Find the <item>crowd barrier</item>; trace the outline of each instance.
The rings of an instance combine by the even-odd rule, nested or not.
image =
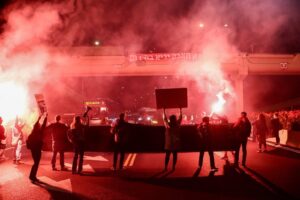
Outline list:
[[[289,131],[288,134],[286,145],[291,147],[300,149],[300,131]]]
[[[128,128],[124,137],[124,148],[126,152],[164,152],[165,136],[165,126],[157,126],[143,125],[131,124]],[[110,126],[92,126],[87,128],[85,136],[86,151],[105,152],[112,152],[114,147],[113,136],[110,132]],[[212,142],[211,146],[214,151],[228,151],[235,150],[239,142],[239,140],[232,128],[232,124],[226,124],[222,125],[211,125],[211,134]],[[182,125],[180,129],[180,141],[181,143],[180,152],[196,152],[202,150],[207,150],[204,140],[200,136],[195,125]],[[52,144],[51,133],[45,133],[43,150],[48,151],[52,151]],[[65,143],[66,151],[72,151],[72,144],[68,141],[66,136]]]

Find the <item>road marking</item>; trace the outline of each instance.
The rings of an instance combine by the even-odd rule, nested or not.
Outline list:
[[[275,144],[271,142],[266,141],[268,142],[266,143],[270,146],[274,146],[272,147],[278,148],[289,151],[299,154],[300,154],[300,150],[295,150],[297,149],[290,148],[286,146],[280,146],[282,145],[279,146],[278,144],[278,146]]]
[[[71,192],[72,192],[72,188],[71,181],[70,179],[66,179],[61,181],[56,181],[46,176],[41,176],[43,177],[38,177],[38,179],[42,182],[47,184],[50,189],[52,187],[53,190],[65,190]]]
[[[132,156],[131,152],[127,157],[124,164],[125,167],[128,166],[129,163]]]
[[[99,161],[108,162],[108,159],[107,159],[102,156],[84,156],[84,160],[97,161]]]
[[[4,174],[0,176],[0,185],[4,185],[7,182],[15,180],[20,178],[24,176],[23,174],[16,169],[14,168],[12,168],[9,172],[5,172]]]
[[[133,156],[130,162],[129,166],[133,166],[133,165],[135,161],[135,159],[137,155],[136,153],[134,154],[133,155]]]
[[[95,171],[91,165],[90,164],[86,164],[84,165],[83,166],[83,171],[86,172],[93,172],[94,174]],[[71,168],[72,168],[72,164],[68,163],[65,163],[65,166]]]

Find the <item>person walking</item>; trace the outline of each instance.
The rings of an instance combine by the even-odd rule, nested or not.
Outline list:
[[[64,160],[65,145],[67,140],[67,134],[68,128],[65,124],[61,123],[61,116],[59,115],[58,114],[55,118],[55,122],[50,124],[47,128],[51,134],[52,138],[52,149],[53,153],[51,162],[52,168],[52,170],[56,171],[57,170],[56,165],[56,161],[57,153],[61,154],[60,155],[60,161],[61,171],[67,171],[67,168],[65,167]]]
[[[245,112],[241,112],[241,115],[237,122],[234,124],[234,128],[237,134],[239,141],[239,143],[235,153],[235,159],[234,164],[237,168],[238,167],[239,159],[239,155],[240,147],[242,146],[243,155],[242,160],[242,165],[245,166],[246,166],[247,148],[248,137],[250,136],[251,130],[251,124],[247,116],[247,113]]]
[[[202,121],[197,128],[204,145],[204,149],[207,150],[210,158],[210,163],[211,171],[216,171],[219,169],[215,167],[214,152],[213,154],[212,143],[213,139],[212,138],[212,134],[210,128],[209,117],[205,116],[207,117],[203,117]],[[199,160],[198,165],[199,163],[199,169],[201,169],[203,164],[204,152],[206,151],[202,150],[201,149],[199,156]]]
[[[263,113],[259,114],[258,120],[256,120],[253,124],[256,128],[257,132],[257,136],[259,145],[259,148],[257,152],[259,153],[267,151],[266,140],[266,136],[268,132],[268,128],[266,123],[266,119]],[[263,145],[264,149],[262,151],[262,147]]]
[[[182,110],[180,107],[180,114],[178,118],[178,120],[175,115],[171,115],[169,118],[169,122],[168,120],[165,109],[163,111],[163,118],[165,129],[165,149],[166,153],[165,160],[165,166],[164,170],[167,171],[168,165],[170,158],[171,152],[173,155],[173,161],[172,170],[175,170],[175,168],[177,161],[177,153],[180,147],[180,127],[182,119]]]
[[[41,152],[43,144],[43,139],[44,131],[46,127],[47,119],[47,115],[46,113],[43,121],[42,126],[41,126],[39,122],[42,116],[40,116],[34,125],[33,129],[26,142],[27,148],[30,149],[31,153],[34,163],[31,169],[30,173],[29,178],[33,183],[39,181],[36,176],[38,169],[39,164],[41,157]]]

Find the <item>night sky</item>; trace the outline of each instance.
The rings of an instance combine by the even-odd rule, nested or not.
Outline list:
[[[144,53],[157,52],[161,53],[186,52],[209,53],[209,58],[216,59],[225,55],[234,56],[241,52],[256,53],[291,54],[300,53],[300,0],[247,0],[243,1],[237,0],[205,0],[201,1],[191,0],[187,1],[175,0],[156,1],[152,0],[98,0],[70,0],[66,1],[54,0],[17,0],[13,1],[3,0],[0,2],[1,36],[2,40],[6,41],[7,34],[14,33],[14,27],[8,26],[8,21],[15,22],[16,30],[20,29],[20,36],[24,36],[33,40],[25,27],[41,28],[30,24],[33,17],[40,24],[38,18],[31,15],[16,15],[29,24],[24,25],[13,19],[9,18],[11,13],[16,14],[21,10],[26,13],[22,8],[31,8],[31,13],[35,13],[36,8],[48,8],[55,9],[59,17],[59,23],[52,21],[53,24],[59,24],[52,29],[32,44],[30,40],[21,41],[17,48],[31,49],[33,45],[59,46],[92,46],[95,40],[99,40],[101,45],[123,46],[126,53]],[[298,76],[250,76],[245,81],[245,101],[246,107],[260,108],[300,96],[299,90],[300,80]],[[128,97],[124,94],[124,98],[128,98],[128,102],[134,100],[141,101],[140,105],[153,106],[154,102],[148,100],[153,94],[157,77],[149,77],[148,85],[139,84],[138,78],[117,79],[111,82],[112,88],[108,88],[103,94],[113,94],[105,96],[115,96],[123,91],[122,85],[129,85],[131,93]],[[93,88],[86,88],[86,95],[94,92]],[[6,42],[8,51],[14,52],[14,48],[10,49],[10,44]],[[37,57],[35,51],[31,51],[33,58]],[[8,59],[7,63],[14,63],[12,59]],[[31,63],[27,63],[29,69],[31,69]],[[42,19],[46,22],[48,16]],[[25,79],[31,81],[31,76]],[[131,94],[136,94],[133,98]]]
[[[191,45],[196,41],[187,41],[186,39],[194,36],[189,34],[193,32],[199,39],[197,46],[206,41],[201,41],[201,31],[195,30],[200,22],[208,22],[204,26],[208,29],[213,26],[214,29],[218,26],[228,25],[230,41],[238,50],[243,52],[292,53],[300,52],[300,1],[296,0],[267,0],[263,1],[251,0],[242,1],[234,0],[221,0],[199,1],[191,0],[187,1],[177,0],[166,0],[162,1],[144,0],[135,1],[133,0],[104,0],[100,1],[88,0],[81,1],[77,0],[69,0],[69,5],[74,5],[74,10],[69,12],[61,11],[61,18],[66,24],[60,31],[65,34],[72,29],[73,23],[78,23],[82,25],[80,32],[75,37],[71,42],[63,42],[61,37],[58,42],[52,37],[52,45],[68,45],[75,46],[90,45],[96,39],[100,40],[102,45],[121,45],[130,49],[134,46],[139,46],[138,50],[141,52],[167,52],[198,51]],[[17,5],[25,5],[41,3],[47,4],[62,2],[57,0],[20,0],[16,1],[2,0],[0,4],[2,10],[11,8],[12,3],[17,2]],[[5,23],[5,11],[2,15],[2,27]],[[206,11],[209,9],[213,9],[212,13]]]

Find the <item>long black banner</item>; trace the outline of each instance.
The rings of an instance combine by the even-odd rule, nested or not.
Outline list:
[[[127,132],[124,137],[125,142],[124,147],[126,152],[164,152],[165,136],[165,128],[162,126],[134,125],[129,126]],[[87,129],[85,136],[86,144],[86,151],[107,152],[113,151],[114,144],[113,141],[113,136],[110,132],[110,126],[92,126]],[[224,125],[212,125],[212,147],[214,151],[218,151],[235,150],[238,144],[238,138],[232,128],[232,125],[228,124]],[[196,152],[202,150],[206,150],[204,142],[197,131],[196,126],[188,125],[183,125],[181,128],[181,138],[180,136],[181,146],[180,151],[185,152]],[[52,150],[52,142],[50,133],[45,133],[43,150],[50,151]],[[72,151],[72,144],[68,141],[66,136],[65,143],[66,151]]]

